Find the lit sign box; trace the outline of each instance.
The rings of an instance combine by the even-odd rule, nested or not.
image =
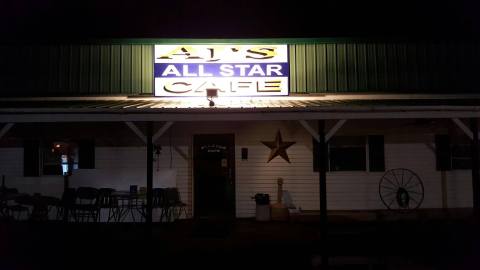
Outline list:
[[[289,74],[288,51],[287,45],[154,45],[154,61],[155,95],[175,97],[186,96],[206,96],[206,88],[218,88],[218,96],[271,96],[288,95],[288,82]]]

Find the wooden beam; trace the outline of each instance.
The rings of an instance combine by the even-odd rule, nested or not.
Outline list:
[[[19,112],[11,112],[7,113],[0,109],[0,122],[19,123],[45,123],[68,122],[125,122],[146,121],[163,122],[168,121],[179,122],[186,121],[190,122],[207,121],[271,121],[290,120],[294,121],[303,120],[316,120],[323,119],[327,120],[356,119],[401,119],[424,118],[480,118],[480,111],[454,110],[420,110],[413,108],[409,109],[405,108],[406,111],[362,111],[354,112],[350,111],[300,112],[266,112],[262,111],[254,112],[247,110],[240,112],[226,112],[214,111],[217,113],[207,112],[175,113],[156,113],[152,112],[138,113],[112,113],[108,112],[96,113],[90,112],[76,113],[75,111],[69,112],[46,112],[32,111],[31,113]]]
[[[143,132],[138,129],[138,127],[132,122],[128,121],[124,123],[146,144],[147,144],[147,139]]]
[[[71,196],[73,194],[69,194],[69,178],[68,174],[66,174],[64,175],[63,188],[63,195],[67,197],[64,198],[71,198],[67,196]],[[63,221],[64,223],[68,223],[69,219],[69,203],[66,203],[63,208]]]
[[[456,118],[452,118],[452,121],[468,136],[472,141],[473,139],[473,133],[460,119]]]
[[[184,153],[182,149],[177,146],[175,146],[173,147],[176,152],[185,160],[187,161],[188,159],[188,155],[185,153]]]
[[[319,160],[319,185],[320,219],[320,238],[322,249],[322,257],[321,259],[322,269],[328,269],[328,226],[327,203],[327,193],[326,176],[327,154],[325,134],[325,120],[318,120],[318,128],[319,140],[318,153],[317,153]]]
[[[159,138],[172,126],[174,122],[172,121],[168,121],[153,135],[152,141],[154,142]]]
[[[473,139],[471,145],[471,150],[472,172],[472,179],[473,199],[473,203],[475,215],[479,215],[480,205],[480,183],[479,160],[479,152],[478,119],[476,118],[470,118],[470,127],[473,135]]]
[[[425,143],[425,145],[431,152],[431,153],[435,154],[436,153],[436,149],[434,144],[432,143]]]
[[[13,127],[14,123],[8,123],[4,125],[0,131],[0,139]]]
[[[317,132],[310,126],[306,120],[298,120],[300,124],[304,127],[316,141],[319,142],[319,136]]]
[[[341,119],[330,129],[325,137],[325,142],[328,142],[335,134],[345,123],[348,120],[344,119]],[[319,134],[310,126],[306,120],[298,120],[300,123],[310,134],[318,143],[319,141]]]
[[[345,123],[348,120],[344,119],[341,119],[331,128],[325,136],[325,142],[328,142],[335,134]]]
[[[152,208],[153,196],[153,143],[152,139],[153,127],[153,122],[147,122],[147,133],[146,137],[147,143],[147,152],[146,150],[147,158],[147,162],[146,166],[147,170],[146,174],[147,178],[147,192],[146,213],[147,235],[150,238],[152,230],[152,216],[153,212]]]
[[[448,197],[447,184],[447,180],[446,171],[442,170],[441,173],[441,183],[442,201],[442,209],[444,210],[448,210]]]

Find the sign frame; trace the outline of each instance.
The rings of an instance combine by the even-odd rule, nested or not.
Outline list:
[[[229,44],[154,44],[153,49],[153,96],[158,97],[206,97],[206,88],[218,88],[219,97],[251,97],[286,96],[290,95],[290,69],[289,46],[285,44],[244,44],[233,43]],[[209,53],[207,57],[206,50]]]

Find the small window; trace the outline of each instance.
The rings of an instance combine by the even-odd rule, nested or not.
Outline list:
[[[454,170],[470,170],[472,167],[472,154],[471,150],[472,146],[470,140],[464,136],[435,135],[436,148],[437,170],[441,170],[446,171],[451,169]]]
[[[338,136],[331,139],[328,145],[329,157],[329,167],[330,171],[366,171],[366,136]]]
[[[384,137],[383,135],[371,135],[369,136],[337,136],[332,138],[328,143],[327,147],[328,151],[327,164],[326,169],[332,171],[366,171],[367,165],[367,141],[368,139],[369,167],[369,171],[376,172],[385,171]],[[312,139],[313,151],[313,168],[314,172],[318,172],[319,161],[318,152],[318,142],[314,139]]]
[[[67,154],[72,159],[73,163],[73,169],[78,169],[78,147],[76,143],[68,142],[59,142],[58,141],[54,142],[46,143],[43,149],[43,175],[62,175],[61,158],[62,154]]]
[[[470,169],[472,168],[471,155],[471,145],[469,144],[453,144],[452,147],[451,151],[452,155],[451,160],[451,164],[453,169]]]
[[[372,172],[380,172],[385,171],[385,163],[384,140],[384,136],[382,135],[370,135],[369,137],[368,135],[369,166],[369,171]]]

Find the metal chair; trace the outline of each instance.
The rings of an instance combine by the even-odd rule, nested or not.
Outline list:
[[[47,221],[49,217],[49,198],[51,197],[42,196],[41,194],[37,193],[32,196],[27,196],[16,199],[16,202],[21,205],[27,205],[32,207],[29,219],[33,221]]]
[[[8,217],[14,220],[20,220],[22,215],[22,213],[26,213],[27,217],[30,217],[30,212],[29,208],[20,204],[14,204],[16,205],[11,205],[7,206],[7,212],[6,212]]]
[[[4,219],[8,218],[8,210],[6,201],[1,198],[2,195],[0,195],[0,218]]]
[[[161,210],[160,217],[159,221],[162,222],[164,218],[165,218],[167,222],[170,218],[170,207],[169,207],[167,198],[166,193],[166,189],[162,188],[154,188],[153,190],[152,203],[152,208],[155,209],[159,209]]]
[[[112,220],[116,220],[116,217],[118,205],[118,201],[116,197],[112,195],[115,190],[116,189],[108,188],[100,188],[98,191],[97,205],[98,207],[98,218],[97,216],[99,223],[101,220],[101,210],[104,209],[108,209],[108,212],[107,223],[111,221]]]
[[[77,200],[73,207],[75,221],[80,222],[88,222],[91,218],[95,223],[98,219],[98,206],[97,202],[98,194],[98,189],[91,187],[79,187],[76,192],[76,196]]]
[[[28,219],[29,216],[30,218],[30,211],[29,207],[27,207],[19,203],[22,199],[24,199],[30,195],[20,195],[17,189],[15,188],[6,188],[4,191],[4,197],[6,200],[2,202],[3,207],[2,211],[5,217],[9,219],[18,220],[20,220],[22,213],[26,213]],[[14,200],[15,204],[10,204],[9,202]]]
[[[69,209],[69,214],[71,214],[74,218],[75,219],[74,215],[75,213],[73,210],[76,200],[76,192],[75,188],[69,188],[65,191],[64,191],[61,198],[56,206],[56,219],[58,220],[62,218],[64,216],[66,209]],[[68,216],[67,219],[68,221]]]
[[[3,187],[0,187],[0,217],[3,219],[8,219],[8,203],[7,205],[8,194],[5,187],[1,186]]]
[[[139,213],[140,215],[140,222],[142,222],[146,215],[145,213],[146,209],[145,201],[144,200],[146,196],[146,194],[140,194],[136,185],[134,186],[130,186],[130,196],[129,205],[128,205],[132,220],[136,224],[135,213]]]
[[[187,204],[181,201],[179,192],[177,188],[167,188],[166,190],[166,194],[168,202],[169,207],[171,208],[171,214],[173,214],[173,218],[174,220],[179,219],[182,213],[182,210],[185,215],[185,217],[188,217],[187,210],[186,211]]]

